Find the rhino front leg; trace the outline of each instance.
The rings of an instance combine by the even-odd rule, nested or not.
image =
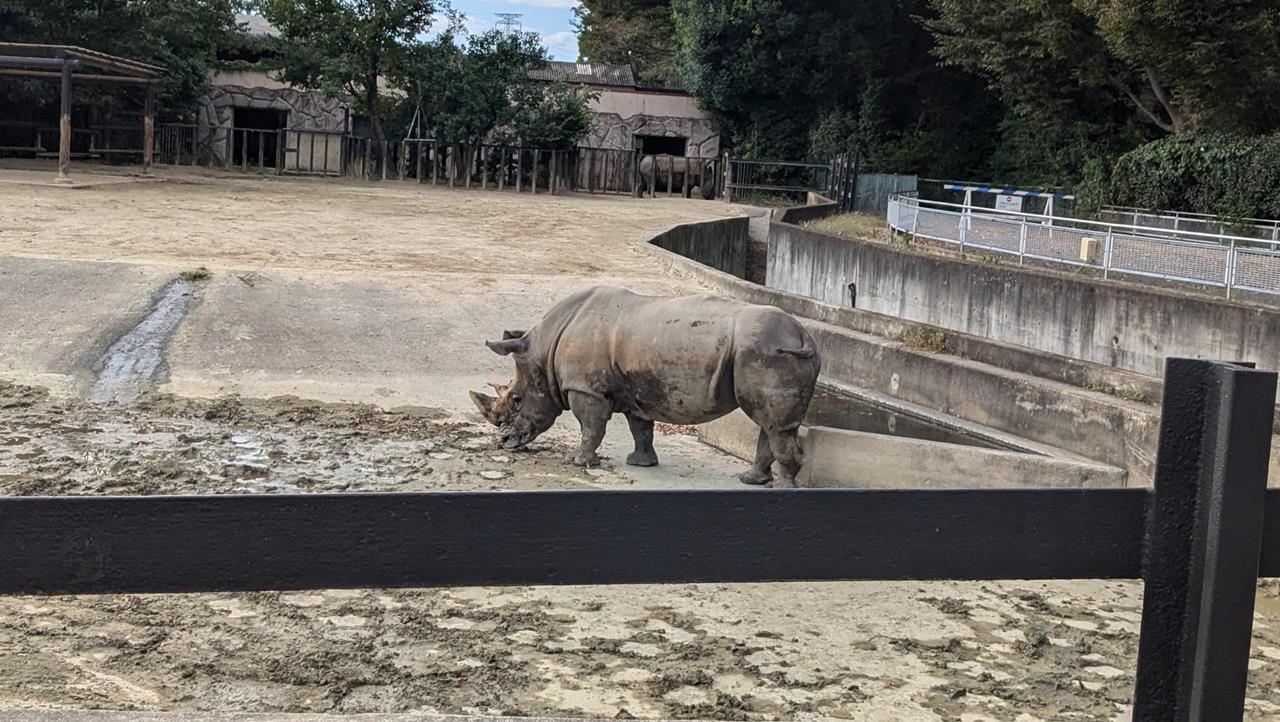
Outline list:
[[[625,414],[635,443],[635,450],[627,456],[626,463],[633,466],[648,467],[656,466],[659,462],[653,445],[654,423],[651,419],[645,419],[629,414]]]
[[[571,391],[568,396],[570,409],[581,426],[581,443],[579,449],[570,459],[570,463],[581,466],[589,467],[600,466],[601,460],[596,452],[603,439],[608,421],[612,414],[610,406],[605,400],[583,393]]]

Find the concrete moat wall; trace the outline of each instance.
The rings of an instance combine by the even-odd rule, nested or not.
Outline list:
[[[834,304],[863,309],[1081,360],[1160,377],[1166,356],[1253,361],[1266,370],[1280,369],[1280,309],[1215,300],[1172,291],[1042,270],[928,254],[822,233],[796,226],[777,223],[771,225],[766,284],[772,288]]]
[[[1124,470],[1132,487],[1152,484],[1159,425],[1160,379],[961,332],[947,332],[944,351],[928,351],[901,339],[929,325],[753,284],[655,244],[648,246],[673,274],[690,277],[706,289],[751,303],[774,305],[795,315],[813,332],[823,358],[823,374],[830,380],[964,419]],[[1280,446],[1273,444],[1271,485],[1280,485]],[[719,220],[700,224],[700,240],[711,244]]]
[[[746,278],[750,219],[745,217],[682,224],[660,234],[649,242],[653,245],[731,275],[737,278]]]

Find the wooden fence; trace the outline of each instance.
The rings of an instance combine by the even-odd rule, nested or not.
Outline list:
[[[878,490],[406,493],[0,498],[0,594],[164,593],[341,588],[849,580],[1142,578],[1145,584],[1133,719],[1142,722],[1238,720],[1242,718],[1257,578],[1280,575],[1280,491],[1266,488],[1277,374],[1216,362],[1172,358],[1167,365],[1156,478],[1154,489]]]

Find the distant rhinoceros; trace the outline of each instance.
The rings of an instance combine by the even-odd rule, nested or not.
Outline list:
[[[657,297],[638,295],[620,287],[599,286],[574,294],[558,303],[529,331],[506,331],[502,341],[485,343],[495,353],[515,356],[516,376],[510,384],[495,384],[498,397],[472,392],[471,397],[486,419],[500,428],[505,448],[521,449],[551,427],[563,410],[571,410],[581,425],[582,440],[571,462],[588,467],[600,463],[597,451],[612,413],[624,413],[634,437],[635,449],[625,460],[630,465],[651,466],[659,463],[653,445],[654,421],[676,424],[702,424],[740,408],[760,427],[755,458],[750,470],[738,477],[745,483],[793,487],[803,458],[796,434],[812,397],[821,364],[812,337],[793,317],[775,307],[749,305],[719,296]],[[782,478],[773,484],[772,464],[777,459]]]
[[[690,191],[691,198],[698,195],[707,200],[714,198],[714,165],[706,160],[667,155],[651,155],[642,157],[640,164],[640,179],[638,190],[642,196],[650,192],[667,191],[683,194],[687,186]],[[686,161],[689,175],[686,187]]]

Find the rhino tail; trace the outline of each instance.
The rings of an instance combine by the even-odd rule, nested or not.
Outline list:
[[[811,358],[815,356],[816,352],[812,339],[806,336],[803,340],[802,346],[798,349],[782,348],[778,348],[777,353],[781,355],[790,355],[798,358],[805,359]]]

